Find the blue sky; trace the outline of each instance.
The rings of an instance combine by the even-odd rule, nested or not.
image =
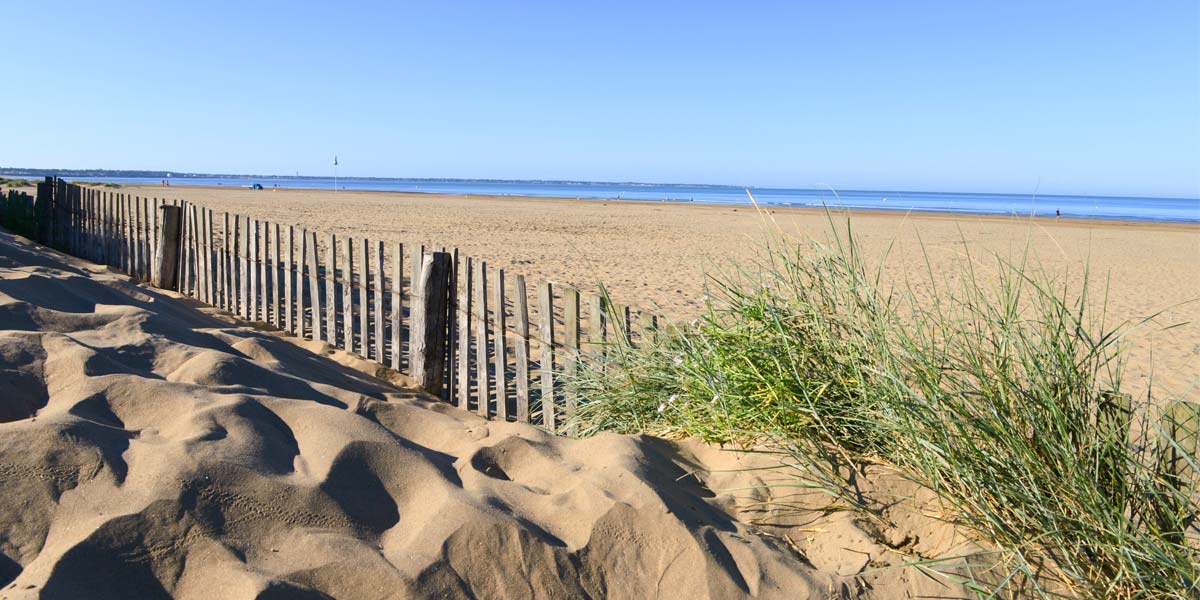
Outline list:
[[[177,170],[199,172],[329,175],[337,152],[342,175],[485,178],[530,178],[738,184],[769,186],[1183,196],[1200,197],[1200,2],[1167,0],[1151,2],[768,2],[260,3],[6,2],[6,37],[0,91],[0,166]]]

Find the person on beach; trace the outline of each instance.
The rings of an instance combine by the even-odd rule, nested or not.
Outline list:
[[[1056,220],[1060,218],[1061,216],[1061,210],[1056,208]]]

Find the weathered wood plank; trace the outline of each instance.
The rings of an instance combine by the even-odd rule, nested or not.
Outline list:
[[[490,385],[488,353],[490,344],[488,324],[488,309],[486,267],[485,261],[480,260],[475,275],[474,321],[477,334],[476,347],[477,414],[485,417],[489,416],[489,397]]]
[[[344,343],[342,347],[348,352],[354,352],[354,330],[355,316],[353,298],[353,245],[353,238],[346,238],[344,243],[345,251],[345,259],[343,263],[342,293],[343,299],[343,329]]]
[[[223,277],[222,284],[222,308],[230,311],[234,311],[232,289],[233,274],[233,266],[231,262],[231,229],[229,213],[224,211],[223,216],[222,243],[222,250],[219,259]]]
[[[150,220],[149,215],[150,211],[147,198],[139,197],[137,208],[139,216],[139,236],[141,260],[141,265],[139,269],[139,278],[143,281],[149,281],[152,268],[153,259],[152,248],[152,238],[154,233],[150,227]]]
[[[414,294],[411,343],[413,349],[412,376],[419,387],[432,394],[442,397],[445,374],[445,354],[447,338],[447,301],[451,256],[444,252],[434,252],[425,256],[421,270],[413,275],[417,282]]]
[[[451,254],[449,282],[447,293],[447,334],[446,393],[446,399],[450,402],[455,402],[457,380],[456,376],[457,358],[456,348],[458,316],[457,312],[458,298],[459,252],[456,247]]]
[[[239,259],[240,263],[239,274],[239,300],[240,316],[248,319],[251,312],[249,278],[250,267],[249,256],[251,223],[248,218],[236,216],[241,225],[241,236],[239,240]]]
[[[152,286],[162,289],[175,290],[178,286],[178,279],[179,255],[181,210],[177,207],[169,206],[164,206],[159,209],[162,213],[162,227],[159,232],[160,240],[158,246],[159,250],[155,260],[156,268],[152,280]]]
[[[207,275],[205,268],[206,248],[203,235],[204,229],[204,219],[205,211],[193,204],[192,208],[195,213],[194,243],[196,250],[196,274],[197,300],[207,303],[208,301]]]
[[[318,260],[317,235],[316,231],[309,231],[308,238],[307,258],[309,273],[309,300],[311,307],[311,329],[312,339],[317,341],[328,339],[322,336],[321,327],[322,318],[320,284],[320,266]]]
[[[553,287],[550,282],[544,282],[539,288],[539,363],[541,390],[540,398],[542,425],[552,433],[556,431],[555,389],[554,378],[554,348],[555,344],[554,323]]]
[[[515,358],[515,368],[514,377],[515,381],[516,419],[521,422],[530,422],[529,357],[529,324],[527,292],[525,279],[523,275],[517,274],[514,281],[515,286],[513,300],[516,338],[514,342]]]
[[[217,298],[218,291],[218,285],[216,275],[215,243],[213,236],[213,210],[206,208],[203,210],[205,217],[205,224],[203,236],[205,248],[206,284],[208,291],[208,303],[215,306],[219,302]]]
[[[280,329],[284,329],[284,268],[281,261],[282,231],[280,224],[274,223],[271,228],[272,234],[271,252],[272,256],[272,273],[273,287],[272,302],[273,324]]]
[[[577,371],[580,354],[580,299],[578,290],[565,286],[563,291],[564,311],[564,351],[563,370],[564,378],[569,382]],[[575,433],[574,419],[577,406],[577,398],[575,393],[568,389],[564,393],[564,415],[567,425],[566,430],[569,436]]]
[[[457,308],[459,328],[458,337],[458,353],[457,366],[458,372],[457,395],[457,404],[460,409],[469,410],[470,396],[470,367],[472,292],[473,273],[471,257],[465,257],[463,273],[465,278],[460,285],[461,289],[456,291],[460,297]]]
[[[284,319],[283,330],[291,333],[295,331],[294,320],[294,311],[295,301],[293,293],[294,288],[293,273],[294,245],[295,241],[294,226],[288,225],[284,240],[284,250],[281,264],[284,278]]]
[[[608,303],[603,291],[599,294],[589,297],[589,322],[587,351],[593,355],[599,357],[605,355],[607,340]]]
[[[493,340],[494,346],[493,355],[495,372],[494,377],[494,390],[496,418],[503,421],[508,419],[509,413],[508,407],[507,372],[507,352],[505,284],[505,274],[503,269],[497,268],[494,288],[493,315]]]
[[[130,263],[127,272],[135,281],[140,278],[141,251],[138,227],[139,223],[137,207],[138,198],[130,196],[126,202],[126,208],[128,221],[129,225],[128,229],[130,236]]]
[[[370,277],[369,240],[363,237],[360,249],[362,267],[359,291],[359,325],[360,335],[358,353],[365,358],[369,358],[370,337],[369,321],[370,317],[369,294]]]
[[[258,321],[259,296],[261,292],[261,287],[259,279],[259,267],[260,233],[261,227],[259,219],[249,219],[249,240],[248,244],[249,262],[249,286],[248,309],[248,318],[253,321]]]
[[[270,302],[272,296],[269,275],[270,258],[271,224],[263,220],[260,224],[261,232],[261,238],[258,244],[259,248],[259,262],[258,266],[260,287],[258,311],[260,315],[260,320],[269,323],[271,319]]]
[[[185,225],[184,243],[186,247],[183,286],[183,294],[195,298],[196,279],[195,274],[195,232],[196,228],[194,206],[189,203],[182,206],[184,211]],[[128,240],[126,239],[124,250],[127,262],[129,255]]]
[[[326,329],[326,339],[332,346],[337,347],[340,339],[338,335],[337,322],[337,314],[338,310],[336,289],[338,272],[337,265],[336,239],[334,234],[327,234],[327,246],[325,271],[326,301],[325,311]]]
[[[297,308],[295,316],[295,336],[302,338],[306,337],[306,326],[308,325],[306,315],[308,310],[307,301],[308,297],[305,293],[306,281],[305,274],[307,259],[307,245],[308,238],[307,233],[302,227],[299,232],[299,248],[295,278],[296,282],[296,292]]]
[[[641,310],[638,316],[638,324],[639,344],[643,344],[650,343],[656,334],[658,325],[656,315],[647,311]]]
[[[391,368],[400,372],[403,353],[402,348],[403,298],[403,272],[404,252],[402,243],[396,243],[394,248],[391,307]]]
[[[382,240],[376,240],[373,245],[372,259],[375,278],[373,293],[374,332],[374,354],[373,358],[377,363],[386,365],[387,361],[384,353],[385,345],[385,318],[384,295],[385,280],[384,273],[384,245]]]
[[[1200,404],[1187,401],[1177,400],[1171,402],[1165,411],[1166,431],[1165,450],[1162,454],[1162,471],[1173,486],[1178,490],[1183,491],[1189,489],[1199,475],[1193,467],[1200,458]]]

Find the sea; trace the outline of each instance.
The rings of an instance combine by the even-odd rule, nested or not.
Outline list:
[[[496,196],[560,197],[612,201],[628,200],[729,205],[750,205],[752,197],[761,206],[804,207],[825,207],[878,210],[1028,216],[1172,222],[1200,222],[1200,198],[1164,198],[981,193],[773,188],[712,185],[540,181],[347,178],[285,177],[189,177],[171,177],[172,185],[251,187],[256,183],[266,188],[340,189]],[[161,178],[129,177],[79,177],[79,180],[160,186]]]

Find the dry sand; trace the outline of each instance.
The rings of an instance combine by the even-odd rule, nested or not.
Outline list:
[[[371,366],[326,346],[240,326],[228,316],[173,295],[137,286],[115,273],[0,232],[0,598],[578,598],[900,598],[931,594],[949,598],[968,594],[908,569],[878,569],[908,560],[956,554],[967,548],[953,532],[914,509],[893,506],[882,513],[886,526],[860,523],[848,512],[803,511],[775,524],[749,524],[798,499],[773,498],[759,487],[769,472],[727,470],[761,465],[762,458],[644,437],[605,435],[581,441],[561,439],[524,424],[489,422],[362,373]],[[912,493],[899,484],[885,484],[878,496]],[[484,239],[476,252],[498,247]]]
[[[553,280],[593,290],[601,281],[619,303],[660,308],[671,317],[690,319],[703,309],[705,273],[727,269],[732,261],[744,264],[758,253],[765,232],[775,227],[798,239],[827,239],[831,223],[821,210],[772,208],[766,216],[776,222],[769,224],[751,207],[526,198],[312,190],[255,190],[213,187],[127,187],[120,191],[139,196],[181,198],[224,211],[341,234],[439,247],[451,245],[496,267],[524,274],[534,281]],[[986,279],[995,254],[1016,261],[1027,247],[1048,274],[1071,285],[1079,285],[1088,266],[1096,302],[1107,301],[1107,323],[1139,320],[1165,310],[1156,320],[1134,330],[1127,343],[1128,370],[1125,385],[1141,394],[1152,379],[1156,399],[1200,396],[1200,229],[1199,225],[990,217],[971,215],[903,214],[859,211],[853,214],[854,233],[870,257],[886,257],[887,274],[894,280],[912,277],[926,292],[926,258],[938,277],[958,271],[958,262],[971,258]]]

